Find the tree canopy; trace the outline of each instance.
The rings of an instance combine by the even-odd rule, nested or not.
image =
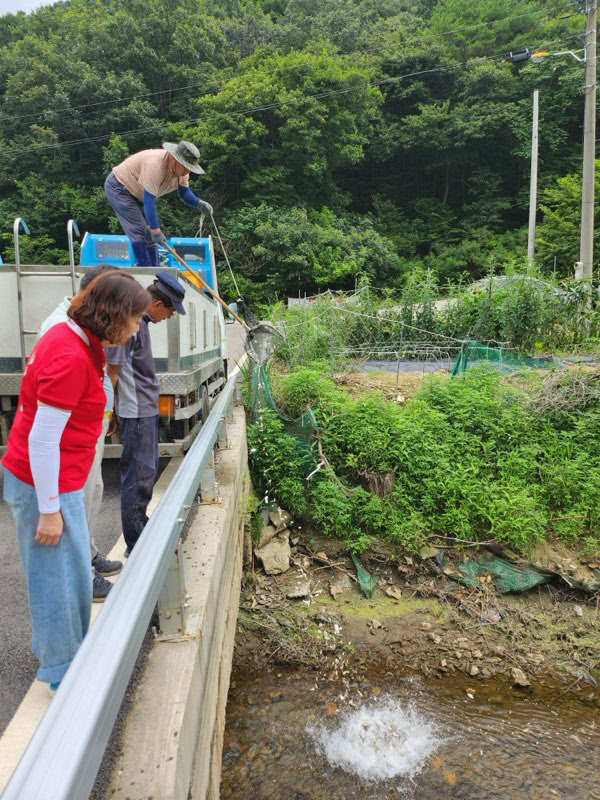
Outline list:
[[[512,64],[509,53],[528,47],[558,52],[580,48],[586,20],[578,8],[553,0],[515,4],[506,0],[212,0],[62,0],[31,13],[0,16],[0,249],[9,258],[12,218],[25,216],[33,232],[23,255],[51,261],[65,260],[66,220],[73,215],[83,229],[97,232],[120,230],[101,190],[106,173],[129,153],[180,137],[197,143],[207,175],[193,180],[192,189],[212,203],[223,237],[246,286],[262,299],[328,288],[350,288],[361,274],[385,286],[400,286],[412,268],[426,266],[445,282],[466,274],[475,278],[525,254],[532,90],[540,88],[540,189],[543,199],[540,268],[569,273],[578,244],[577,174],[581,166],[584,67],[569,55]],[[166,232],[191,236],[199,220],[172,196],[160,200],[159,213]]]

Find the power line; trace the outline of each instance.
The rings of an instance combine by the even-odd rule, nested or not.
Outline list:
[[[453,65],[448,67],[441,67],[423,70],[374,82],[364,83],[341,89],[294,98],[260,106],[255,106],[244,109],[220,112],[206,117],[201,117],[188,120],[178,120],[178,124],[190,124],[226,116],[243,116],[254,113],[288,105],[297,104],[308,101],[375,87],[391,82],[421,75],[449,71],[463,65]],[[115,133],[104,134],[88,139],[80,139],[67,142],[33,146],[29,148],[16,149],[3,151],[3,155],[18,155],[42,150],[53,149],[76,145],[89,141],[97,141],[117,135],[123,136],[152,131],[172,123],[161,121],[156,124],[145,128],[141,128]]]
[[[529,45],[527,49],[536,50],[551,47],[558,45],[565,44],[571,40],[574,39],[580,40],[585,38],[586,34],[583,32],[581,33],[575,33],[566,35],[560,39],[555,40],[534,46]],[[476,57],[472,57],[469,61],[496,59],[502,60],[508,57],[512,51],[509,51],[489,57],[484,56]],[[361,50],[360,53],[366,55],[379,54],[379,50],[374,49],[370,50]],[[512,49],[524,49],[524,45]],[[411,44],[414,39],[409,40],[405,44]]]
[[[184,86],[176,87],[156,92],[150,92],[138,95],[109,99],[81,105],[59,108],[49,108],[28,114],[11,116],[0,116],[0,123],[7,121],[14,121],[33,117],[37,118],[49,113],[55,114],[72,112],[78,110],[112,103],[127,102],[138,99],[156,96],[183,91],[189,89],[196,88],[207,85],[203,82]],[[220,87],[213,87],[218,90]]]
[[[498,56],[476,59],[455,64],[407,73],[401,76],[396,76],[330,91],[306,95],[259,106],[254,106],[242,109],[218,112],[211,115],[185,120],[176,120],[176,124],[192,125],[200,122],[227,116],[243,116],[289,105],[296,105],[313,100],[322,99],[376,87],[423,75],[446,72],[467,67],[471,68],[476,61],[494,63],[505,59],[506,53]],[[55,150],[85,143],[91,143],[104,140],[114,136],[127,136],[135,134],[149,133],[174,123],[170,121],[161,120],[151,126],[123,131],[110,133],[63,142],[41,145],[34,145],[30,147],[4,150],[3,156],[20,155],[47,150]]]
[[[474,23],[470,25],[448,31],[438,32],[431,30],[410,37],[410,42],[421,39],[426,40],[437,36],[441,37],[488,26],[492,24],[509,21],[523,17],[529,17],[541,14],[546,14],[548,9],[541,9],[538,11],[532,11],[510,16],[496,18],[482,22]],[[567,10],[572,7],[570,3],[568,6],[558,7],[555,11]],[[564,15],[561,19],[569,18],[572,16],[577,16],[577,12],[571,12],[570,14]],[[544,19],[540,22],[549,22],[554,20],[551,18]]]
[[[495,18],[481,23],[477,23],[450,31],[440,32],[431,31],[431,35],[443,36],[474,29],[475,28],[486,27],[493,23],[504,22],[523,17],[530,17],[539,14],[543,14],[547,13],[547,9],[541,9],[538,11],[525,12],[521,14],[505,17]],[[568,9],[573,6],[569,5],[554,9],[555,12]],[[577,14],[577,12],[572,12],[563,18],[568,18]],[[551,21],[550,19],[545,21]]]
[[[82,109],[96,107],[113,103],[127,102],[138,99],[153,97],[158,97],[162,95],[197,88],[206,84],[196,83],[167,89],[155,92],[148,92],[137,95],[122,97],[115,97],[106,100],[55,109],[49,108],[43,110],[22,115],[0,116],[0,122],[15,121],[23,119],[38,118],[49,113],[70,113]],[[490,25],[490,22],[482,22],[444,32],[438,32],[430,31],[426,33],[411,36],[410,41],[426,40],[433,36],[445,36]],[[513,20],[526,16],[546,13],[546,9],[493,19],[494,23]],[[557,8],[557,11],[570,9],[571,4]],[[362,50],[361,53],[376,52]]]

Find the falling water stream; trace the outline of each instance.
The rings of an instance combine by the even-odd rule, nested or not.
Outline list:
[[[354,683],[305,670],[280,670],[261,674],[235,673],[228,700],[221,794],[222,800],[382,800],[393,798],[419,800],[600,800],[600,716],[593,691],[564,693],[564,687],[547,687],[526,693],[494,681],[477,681],[461,676],[438,680],[369,672]]]

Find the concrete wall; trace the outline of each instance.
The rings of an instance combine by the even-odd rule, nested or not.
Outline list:
[[[216,800],[219,796],[220,772],[225,716],[241,584],[245,495],[248,482],[245,418],[242,407],[235,407],[228,429],[230,447],[216,452],[216,469],[220,490],[220,503],[199,506],[184,543],[186,587],[190,604],[186,635],[173,639],[155,639],[143,678],[136,690],[132,710],[126,723],[121,757],[117,760],[108,797],[120,800],[189,800]]]

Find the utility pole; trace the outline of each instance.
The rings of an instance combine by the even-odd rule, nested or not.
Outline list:
[[[528,273],[534,264],[535,243],[537,200],[538,147],[539,107],[539,91],[536,87],[533,94],[533,114],[532,133],[531,156],[530,190],[529,209],[528,246],[527,252],[528,264]]]
[[[595,151],[596,80],[596,25],[597,13],[596,0],[587,0],[586,53],[585,85],[584,89],[585,99],[583,143],[583,168],[582,191],[580,257],[582,265],[582,280],[591,282],[593,274],[594,205]]]

